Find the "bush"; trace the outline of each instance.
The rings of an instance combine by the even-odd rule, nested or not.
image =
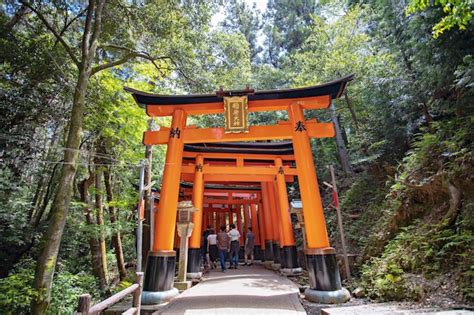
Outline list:
[[[21,262],[15,266],[14,272],[4,279],[0,279],[0,313],[9,315],[26,314],[30,314],[30,304],[32,299],[36,296],[37,292],[31,287],[34,279],[34,269],[35,261],[28,259]],[[56,273],[53,284],[51,308],[48,314],[72,314],[77,304],[77,300],[80,294],[89,293],[94,297],[99,297],[96,281],[93,276],[81,273],[79,274],[73,274],[64,271]]]

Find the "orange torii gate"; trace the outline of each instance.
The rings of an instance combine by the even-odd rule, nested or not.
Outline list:
[[[297,255],[289,210],[286,182],[293,182],[293,176],[297,174],[294,164],[293,146],[291,142],[251,143],[235,142],[215,143],[188,145],[184,145],[182,174],[181,178],[191,178],[198,168],[204,173],[204,180],[207,184],[215,175],[226,175],[226,181],[219,181],[221,189],[225,190],[227,184],[242,180],[257,182],[261,183],[260,188],[268,182],[276,185],[280,198],[268,205],[268,218],[274,218],[275,224],[282,227],[278,229],[278,234],[265,240],[263,248],[267,251],[266,260],[274,269],[282,267],[284,272],[288,274],[301,272],[297,262]],[[257,220],[257,210],[263,212],[263,207],[260,199],[252,201],[248,199],[229,200],[214,200],[215,203],[224,204],[254,204],[251,209],[243,208],[243,214],[246,224],[251,220],[254,231],[258,236],[258,224],[254,224]],[[200,266],[200,239],[199,229],[195,229],[192,234],[189,252],[188,272],[190,276],[199,276]],[[196,226],[200,227],[203,214],[196,213],[193,222]],[[244,235],[240,218],[240,212],[237,212],[237,221],[239,229]],[[256,246],[256,257],[260,257],[261,246]],[[207,162],[203,165],[199,165],[197,161],[202,158]],[[228,198],[232,193],[231,189],[225,194]],[[238,175],[238,178],[232,178],[228,175]],[[254,213],[253,220],[249,219]],[[192,195],[188,191],[188,198]],[[252,183],[247,181],[246,186]],[[260,207],[255,205],[260,203]]]
[[[297,168],[294,174],[298,177],[306,229],[306,258],[310,281],[310,288],[306,292],[306,297],[311,300],[321,302],[328,301],[339,302],[347,299],[348,291],[342,288],[334,250],[329,243],[310,142],[310,138],[327,137],[334,137],[334,128],[332,123],[324,123],[313,120],[305,120],[303,110],[328,109],[332,99],[340,97],[347,83],[354,77],[347,76],[338,80],[317,86],[295,89],[264,91],[243,90],[239,91],[220,91],[215,94],[174,96],[150,94],[127,88],[139,105],[145,106],[148,116],[172,116],[171,128],[162,128],[158,131],[145,131],[144,136],[144,145],[167,144],[167,150],[159,205],[154,222],[154,230],[160,234],[155,234],[152,251],[148,255],[142,299],[144,304],[156,304],[170,299],[178,294],[177,289],[173,288],[173,283],[176,261],[176,254],[173,247],[176,224],[176,214],[179,191],[184,144],[291,139]],[[247,112],[276,111],[288,111],[289,121],[267,126],[247,126]],[[226,128],[197,128],[193,126],[186,126],[187,115],[224,114],[226,118]],[[204,160],[201,156],[195,165],[202,165],[194,172],[193,189],[193,204],[202,211],[204,172]],[[229,174],[206,174],[213,181],[224,181],[228,178],[245,182],[254,182],[244,166],[235,166],[240,169]],[[275,186],[266,183],[267,205],[276,200]],[[280,164],[276,174],[267,171],[269,176],[277,176],[277,182],[285,181],[285,167]],[[273,224],[273,236],[288,233]],[[283,175],[278,171],[283,168]],[[263,201],[265,210],[265,196]]]

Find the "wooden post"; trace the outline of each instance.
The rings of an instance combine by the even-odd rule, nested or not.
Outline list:
[[[149,251],[152,245],[151,244],[153,236],[152,231],[152,222],[154,203],[153,196],[151,190],[151,174],[153,151],[153,146],[147,145],[145,148],[145,161],[146,159],[145,169],[144,184],[146,188],[144,197],[145,201],[145,215],[143,219],[143,235],[142,256],[147,257]],[[151,131],[153,130],[153,118],[148,120],[148,130]]]
[[[77,309],[78,313],[82,314],[83,315],[89,315],[89,310],[91,306],[91,302],[92,300],[91,295],[87,294],[82,294],[79,298],[78,306]]]
[[[347,254],[346,245],[343,226],[342,219],[341,211],[339,206],[337,186],[336,187],[336,182],[334,169],[332,165],[329,166],[329,167],[331,175],[333,192],[335,195],[335,202],[334,206],[337,212],[337,216],[338,226],[341,238],[342,249],[346,275],[348,281],[352,281],[351,277],[349,263]]]
[[[142,204],[144,193],[144,180],[145,166],[145,162],[142,160],[140,163],[140,172],[139,187],[138,210],[138,215],[137,238],[137,258],[136,271],[141,273],[142,269],[142,249],[143,229],[143,225],[142,208]]]
[[[136,274],[136,278],[135,283],[139,285],[139,287],[134,291],[133,296],[133,304],[132,304],[137,310],[136,314],[140,314],[141,304],[141,297],[143,286],[143,279],[144,275],[143,272],[137,272]]]

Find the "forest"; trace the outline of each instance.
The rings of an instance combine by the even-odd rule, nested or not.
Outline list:
[[[101,0],[78,1],[68,0],[20,1],[4,0],[1,5],[0,24],[1,81],[0,88],[0,314],[72,314],[80,294],[89,293],[98,301],[131,284],[134,280],[136,219],[140,162],[145,156],[142,133],[152,126],[167,126],[170,118],[156,118],[152,123],[123,87],[161,94],[215,93],[220,87],[229,90],[249,87],[258,90],[304,87],[327,82],[349,74],[356,75],[341,98],[334,101],[329,111],[307,111],[306,118],[335,122],[336,137],[311,141],[319,182],[330,181],[328,165],[335,165],[349,252],[356,255],[352,282],[344,284],[350,289],[361,288],[370,301],[416,301],[424,303],[473,306],[474,292],[474,27],[472,22],[474,3],[470,0],[319,0],[269,0],[263,9],[251,1],[235,0],[151,0],[147,1]],[[334,209],[328,207],[332,195],[320,184],[331,243],[339,252],[341,246]],[[151,176],[160,188],[166,146],[153,146]],[[250,125],[269,125],[288,118],[286,112],[250,113]],[[223,115],[190,116],[187,123],[203,127],[223,126]],[[299,199],[298,187],[289,187],[290,199]]]

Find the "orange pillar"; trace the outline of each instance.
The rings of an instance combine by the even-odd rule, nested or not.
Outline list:
[[[305,224],[305,230],[308,249],[318,249],[325,248],[330,246],[328,237],[323,209],[319,190],[315,168],[308,134],[304,124],[304,117],[303,110],[299,104],[294,103],[289,106],[288,111],[289,116],[292,126],[292,135],[295,159],[297,167],[298,179],[303,207],[303,212]]]
[[[240,243],[241,247],[243,243],[243,239],[242,222],[242,212],[241,205],[237,205],[237,229],[240,233]]]
[[[184,138],[182,133],[186,124],[186,113],[182,110],[176,110],[173,115],[168,143],[160,197],[160,202],[154,224],[154,235],[153,252],[164,251],[168,251],[173,250],[173,243],[176,224],[176,218],[178,197],[183,153]]]
[[[295,242],[293,232],[289,207],[288,197],[284,172],[281,158],[277,158],[275,161],[275,165],[279,170],[276,181],[278,194],[277,195],[279,204],[280,216],[280,220],[282,228],[282,234],[283,238],[281,242],[281,246],[294,246]]]
[[[250,205],[251,209],[251,225],[253,232],[255,236],[255,245],[261,245],[260,239],[260,235],[258,227],[257,211],[257,207],[256,204],[252,204]]]
[[[247,233],[250,221],[249,216],[249,206],[248,204],[244,204],[243,206],[244,220],[244,225],[243,230],[241,233],[242,237],[246,236],[246,232]],[[244,241],[245,243],[245,238]]]
[[[154,219],[154,225],[153,246],[148,255],[144,282],[142,299],[144,299],[150,304],[157,304],[161,302],[160,294],[150,293],[151,292],[166,292],[166,296],[173,297],[179,293],[173,286],[176,261],[176,253],[174,249],[177,207],[182,163],[182,159],[184,142],[183,131],[186,125],[186,114],[184,110],[178,109],[173,112],[171,125],[167,148],[159,206]]]
[[[220,228],[223,224],[222,216],[222,212],[218,211],[216,211],[216,219],[217,223],[217,227],[220,231]]]
[[[267,182],[266,184],[267,188],[270,206],[270,211],[272,219],[273,237],[274,242],[273,243],[273,259],[276,264],[280,264],[280,247],[281,241],[280,232],[281,234],[280,227],[280,222],[276,200],[273,182]]]
[[[273,261],[273,243],[274,239],[273,237],[272,222],[272,218],[268,193],[268,190],[265,182],[261,182],[261,186],[262,202],[263,206],[262,208],[262,212],[264,220],[262,222],[265,233],[265,259],[268,261]]]
[[[195,161],[195,170],[193,188],[193,206],[198,210],[193,213],[193,217],[192,221],[194,225],[193,231],[190,237],[189,242],[189,249],[199,249],[201,246],[201,236],[203,211],[202,210],[203,205],[204,189],[204,184],[202,168],[204,160],[202,155],[197,155]]]
[[[262,249],[265,249],[265,244],[266,236],[265,234],[264,219],[265,221],[263,207],[262,203],[259,203],[258,205],[257,216],[258,219],[257,219],[259,235],[260,243],[262,247]]]

